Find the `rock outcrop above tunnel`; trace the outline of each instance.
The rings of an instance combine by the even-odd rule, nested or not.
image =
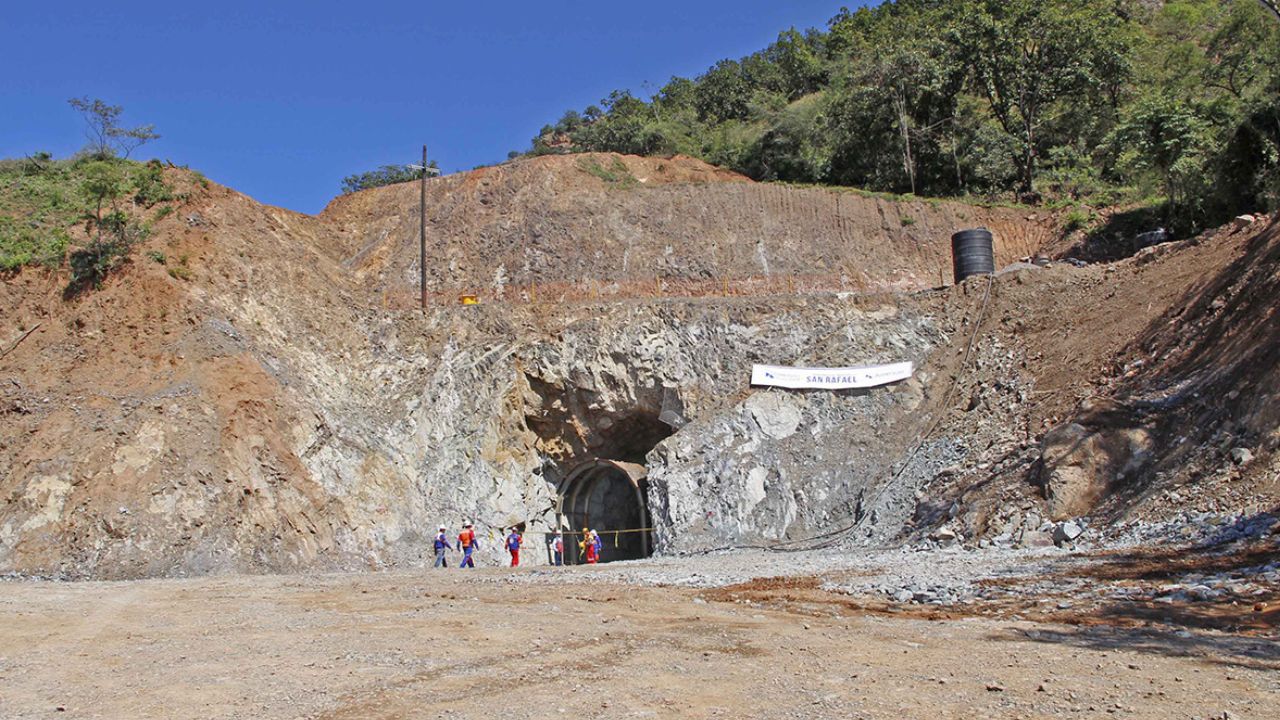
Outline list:
[[[1032,254],[1058,234],[1052,214],[925,199],[896,200],[843,190],[759,184],[686,157],[660,158],[591,154],[537,158],[432,180],[428,184],[427,233],[431,251],[428,279],[442,299],[472,292],[487,300],[589,300],[597,298],[741,294],[789,294],[812,287],[828,291],[912,290],[948,284],[952,276],[949,237],[957,228],[986,226],[995,232],[997,259],[1002,265]],[[362,192],[336,199],[322,215],[339,230],[341,261],[367,289],[400,300],[416,298],[419,188],[411,183]]]

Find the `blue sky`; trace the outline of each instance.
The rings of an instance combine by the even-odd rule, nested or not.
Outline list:
[[[580,109],[621,87],[647,97],[673,75],[695,76],[717,60],[760,50],[786,28],[822,27],[849,0],[648,0],[644,2],[496,1],[491,2],[274,0],[251,2],[103,2],[10,0],[0,16],[0,43],[7,68],[0,89],[0,158],[45,150],[64,157],[83,145],[82,123],[65,101],[72,96],[94,96],[125,107],[124,124],[154,123],[163,137],[139,152],[190,166],[261,201],[305,212],[318,212],[339,190],[341,177],[384,164],[416,161],[423,141],[447,173],[503,160],[509,150],[526,149],[535,132],[570,108]]]

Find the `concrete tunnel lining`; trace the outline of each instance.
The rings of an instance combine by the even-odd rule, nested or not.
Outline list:
[[[644,558],[652,553],[652,545],[645,487],[647,468],[641,464],[605,459],[593,459],[575,466],[561,483],[557,491],[561,501],[558,523],[576,533],[587,526],[600,532],[604,547],[600,561]],[[566,538],[566,562],[579,563],[578,535],[571,535]],[[612,533],[626,530],[642,532]]]

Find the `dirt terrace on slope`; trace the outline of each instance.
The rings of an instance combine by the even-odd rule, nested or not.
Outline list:
[[[918,289],[951,283],[950,236],[958,228],[986,226],[996,233],[997,262],[1002,265],[1033,253],[1057,234],[1055,220],[1047,213],[931,200],[889,200],[848,191],[761,184],[683,156],[667,159],[591,154],[532,159],[428,181],[429,282],[445,297],[467,291],[485,297],[528,297],[532,283],[548,297],[562,286],[593,282],[601,295],[646,295],[658,278],[709,295],[737,289],[746,278],[772,276],[829,290]],[[410,183],[339,197],[320,216],[342,230],[343,261],[367,287],[412,296],[416,283],[419,188]]]

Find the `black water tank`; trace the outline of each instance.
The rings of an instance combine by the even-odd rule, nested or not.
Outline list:
[[[993,235],[988,229],[981,228],[961,231],[952,235],[952,248],[954,277],[956,284],[973,275],[994,274]]]

